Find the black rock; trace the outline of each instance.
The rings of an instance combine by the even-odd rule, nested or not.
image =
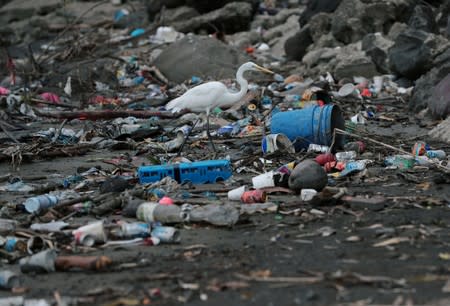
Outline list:
[[[302,28],[298,33],[286,40],[284,47],[285,49],[286,56],[288,60],[295,60],[300,61],[306,53],[307,49],[313,42],[313,40],[311,36],[309,27],[307,26]]]
[[[413,28],[419,30],[423,30],[421,31],[436,33],[437,31],[437,25],[435,21],[435,18],[433,10],[430,6],[424,5],[416,5],[413,14],[409,20],[408,25]]]
[[[409,103],[409,106],[412,111],[416,112],[429,106],[430,110],[439,108],[438,102],[432,98],[432,89],[442,80],[450,73],[450,50],[448,49],[447,51],[440,55],[436,57],[433,63],[434,68],[422,76],[416,81],[412,96]],[[439,112],[433,111],[437,114]]]
[[[390,49],[388,55],[390,66],[393,72],[413,80],[418,78],[432,68],[433,51],[433,47],[429,38],[430,34],[420,30],[408,29],[399,35],[395,41],[394,45]]]
[[[445,119],[450,113],[450,73],[445,78],[440,81],[432,90],[432,97],[428,106],[433,117],[437,119]]]
[[[301,26],[303,26],[308,23],[311,18],[315,15],[322,12],[329,13],[334,12],[341,2],[341,0],[313,0],[309,1],[306,8],[301,15],[299,19],[299,22]]]
[[[368,56],[370,56],[377,69],[381,73],[389,73],[389,69],[387,60],[387,56],[389,48],[393,45],[392,41],[383,37],[380,33],[370,33],[365,36],[362,41],[362,50],[364,50]]]

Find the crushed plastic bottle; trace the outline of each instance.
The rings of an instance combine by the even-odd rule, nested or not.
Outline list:
[[[425,154],[428,158],[432,158],[443,159],[446,157],[446,152],[442,150],[427,150]]]
[[[354,151],[346,151],[342,152],[339,152],[335,154],[335,157],[337,161],[346,161],[353,160],[357,157],[357,153]]]
[[[330,147],[325,145],[311,144],[310,144],[307,151],[310,152],[314,152],[325,153],[329,151],[330,149]]]

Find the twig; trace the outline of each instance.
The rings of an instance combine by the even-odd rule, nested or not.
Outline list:
[[[293,283],[314,284],[325,280],[326,279],[322,276],[310,277],[268,277],[248,276],[240,273],[236,273],[234,274],[237,278],[248,281],[267,282],[289,283]]]
[[[0,122],[0,127],[5,134],[12,140],[17,144],[20,144],[20,142],[11,134],[7,131],[3,124],[3,123]]]
[[[63,121],[56,132],[51,142],[51,143],[55,143],[57,139],[58,139],[60,135],[64,125],[67,123],[68,119],[64,119]]]

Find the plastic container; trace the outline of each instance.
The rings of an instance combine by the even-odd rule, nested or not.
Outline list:
[[[329,162],[331,162],[336,161],[336,160],[335,156],[331,153],[324,153],[322,154],[318,154],[320,155],[316,156],[315,160],[318,164],[323,166],[324,165]]]
[[[396,155],[392,156],[389,156],[385,158],[384,162],[386,166],[391,166],[395,167],[399,169],[409,169],[413,167],[415,163],[415,159],[412,156],[408,155]]]
[[[444,159],[446,156],[446,155],[445,151],[441,150],[429,150],[426,152],[426,156],[430,158]]]
[[[35,214],[33,213],[38,213],[43,210],[50,208],[58,204],[58,199],[56,196],[48,194],[38,196],[29,198],[24,202],[25,209],[28,213]]]
[[[303,109],[277,113],[272,116],[271,125],[271,133],[276,134],[281,133],[285,135],[292,141],[293,141],[297,138],[304,140],[302,145],[299,146],[307,149],[310,143],[329,146],[332,144],[334,128],[345,129],[345,121],[338,106],[334,105],[325,105],[321,107],[319,106],[308,107]],[[344,138],[341,134],[336,134],[335,145],[337,148],[341,148],[344,143]]]
[[[241,196],[241,201],[244,203],[250,204],[255,203],[263,203],[266,201],[267,197],[266,192],[262,190],[256,189],[257,190],[252,190],[244,192]]]
[[[19,262],[22,273],[28,273],[35,272],[33,273],[51,272],[55,272],[55,262],[57,255],[55,249],[49,249],[33,255],[29,257],[22,258]]]
[[[179,231],[176,228],[167,226],[155,226],[151,232],[152,237],[154,237],[158,238],[161,242],[166,243],[176,243],[180,242],[181,239]]]
[[[150,202],[146,202],[139,205],[136,213],[137,219],[149,223],[157,222],[166,223],[178,223],[183,222],[189,220],[189,215],[182,211],[180,207],[176,205],[163,205],[156,203]]]
[[[353,160],[357,157],[357,153],[354,151],[346,151],[342,152],[339,152],[335,154],[335,157],[337,161],[346,161]]]
[[[10,289],[15,287],[19,287],[21,283],[19,276],[15,273],[11,271],[7,270],[3,270],[5,271],[0,271],[0,288],[5,289]]]
[[[132,239],[133,238],[145,238],[150,236],[151,229],[150,224],[147,223],[137,222],[130,223],[122,222],[118,228],[114,228],[111,232],[112,235],[118,238],[124,238],[124,239],[128,238]]]
[[[307,201],[311,201],[318,192],[314,189],[302,189],[300,194],[301,200],[307,202]]]
[[[330,151],[330,147],[329,146],[314,144],[310,144],[307,151],[310,152],[326,153],[326,152]]]

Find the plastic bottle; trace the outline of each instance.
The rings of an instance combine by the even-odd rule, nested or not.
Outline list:
[[[238,221],[239,217],[239,212],[234,206],[230,205],[225,205],[212,204],[193,208],[190,212],[190,220],[196,222],[207,222],[214,225],[223,226],[229,226],[233,225]]]
[[[150,223],[156,222],[167,223],[178,223],[183,222],[189,220],[189,214],[183,212],[179,206],[175,205],[162,205],[157,203],[151,202],[145,202],[140,204],[137,210],[136,215],[138,220]]]
[[[441,150],[429,150],[426,152],[426,156],[430,158],[444,159],[446,156],[446,155],[445,151]]]
[[[316,152],[325,153],[329,151],[330,149],[330,147],[329,146],[314,144],[310,144],[307,151],[310,152]]]
[[[58,203],[58,199],[56,196],[48,194],[38,196],[29,198],[24,202],[25,210],[29,213],[38,213],[43,210],[46,209],[50,208],[54,206]]]
[[[346,151],[342,152],[339,152],[335,154],[335,157],[337,161],[344,161],[353,160],[356,158],[357,154],[355,151]]]
[[[124,222],[120,224],[120,226],[111,230],[111,233],[114,237],[126,239],[131,238],[129,239],[136,238],[145,238],[150,236],[151,229],[150,224],[146,223],[138,222],[128,223]]]
[[[151,232],[151,236],[154,237],[158,238],[161,242],[166,243],[177,243],[181,240],[179,231],[176,228],[167,226],[155,226]]]
[[[340,174],[340,176],[344,176],[354,172],[358,172],[364,170],[366,167],[366,161],[364,160],[357,160],[359,161],[355,161],[347,162],[345,166],[345,167]]]
[[[363,153],[365,150],[365,144],[361,141],[355,141],[353,142],[349,142],[344,145],[344,149],[347,151],[354,151],[358,153]]]
[[[18,223],[16,220],[12,220],[0,218],[0,234],[6,234],[15,230],[18,225]]]

